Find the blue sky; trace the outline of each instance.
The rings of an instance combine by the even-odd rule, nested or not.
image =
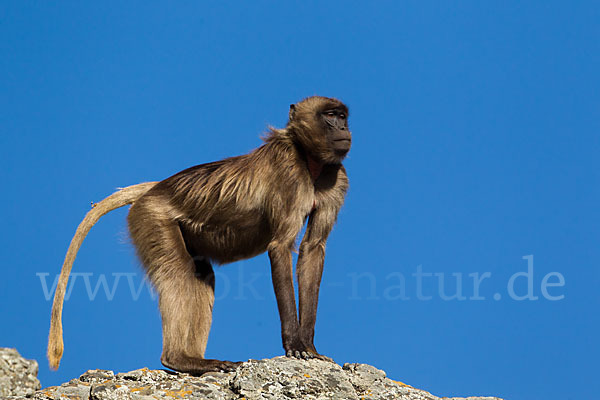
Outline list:
[[[75,263],[72,293],[64,309],[65,352],[59,372],[50,372],[44,359],[51,303],[46,299],[75,229],[91,205],[124,185],[165,178],[185,167],[251,151],[268,125],[284,126],[289,104],[314,94],[338,97],[350,106],[354,145],[345,163],[352,186],[328,244],[315,341],[318,350],[340,362],[366,362],[385,370],[390,377],[441,395],[488,394],[515,400],[589,398],[598,393],[599,272],[600,28],[600,7],[592,2],[429,2],[206,2],[70,2],[52,3],[20,1],[0,5],[0,178],[4,186],[0,202],[3,277],[0,281],[0,346],[16,347],[25,357],[38,359],[43,386],[58,384],[93,368],[123,371],[144,367],[160,368],[161,332],[156,300],[142,287],[141,270],[127,239],[124,208],[105,216],[87,238]],[[217,269],[217,299],[206,357],[239,360],[282,355],[279,320],[270,281],[268,258],[263,256]],[[115,293],[93,290],[102,278]]]

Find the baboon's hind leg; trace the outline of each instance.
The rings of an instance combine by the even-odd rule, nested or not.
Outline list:
[[[193,260],[190,255],[192,270],[188,276],[181,276],[181,282],[174,284],[185,288],[185,294],[176,290],[164,294],[161,298],[161,309],[163,313],[163,354],[160,360],[164,366],[182,372],[194,374],[201,374],[211,371],[229,371],[234,369],[239,363],[204,358],[205,351],[212,319],[212,310],[214,302],[214,289],[215,281],[213,269],[208,260],[196,256]]]
[[[163,350],[161,361],[163,365],[177,371],[198,374],[210,371],[231,370],[239,364],[227,361],[203,359],[212,320],[212,310],[214,302],[214,289],[215,281],[213,269],[209,261],[200,257],[192,257],[186,247],[179,227],[176,222],[170,221],[145,212],[142,207],[132,207],[129,218],[131,236],[151,280],[154,284],[159,296],[159,306],[162,318],[163,338]],[[143,218],[144,229],[136,230],[138,218]]]

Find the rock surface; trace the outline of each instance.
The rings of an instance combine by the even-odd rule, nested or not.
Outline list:
[[[8,348],[0,348],[0,399],[24,398],[33,396],[36,390],[40,389],[41,385],[37,378],[38,368],[37,362],[33,360],[27,360],[20,356],[16,349]]]
[[[175,374],[160,370],[142,369],[116,375],[111,371],[96,370],[88,371],[80,377],[58,387],[47,388],[36,393],[34,399],[45,400],[62,398],[100,400],[126,399],[137,400],[166,399],[213,399],[223,400],[246,399],[375,399],[424,400],[441,400],[429,393],[386,378],[385,373],[371,366],[363,364],[347,364],[343,366],[318,360],[305,361],[281,357],[258,361],[252,360],[241,365],[234,373],[210,373],[197,378],[186,374]],[[469,400],[495,400],[495,398],[473,397]]]
[[[37,370],[37,362],[22,359],[14,349],[0,349],[3,374],[0,378],[0,399],[22,399],[53,400],[57,399],[108,400],[196,399],[241,400],[269,399],[280,400],[352,399],[443,400],[501,400],[493,397],[445,398],[441,399],[427,392],[387,378],[385,372],[366,364],[346,364],[342,367],[334,363],[318,360],[301,360],[283,357],[261,360],[251,360],[240,365],[236,371],[227,373],[208,373],[198,377],[162,370],[150,370],[146,368],[118,374],[104,370],[90,370],[79,377],[61,385],[39,390],[39,382],[35,377]]]

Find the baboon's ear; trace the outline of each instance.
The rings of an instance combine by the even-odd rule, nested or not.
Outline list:
[[[295,112],[295,104],[290,104],[289,113],[289,119],[291,122],[294,118]]]

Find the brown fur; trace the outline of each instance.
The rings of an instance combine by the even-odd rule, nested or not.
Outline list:
[[[268,251],[272,267],[272,278],[281,319],[283,346],[287,355],[306,358],[319,357],[313,343],[319,287],[322,274],[326,240],[336,219],[348,186],[347,176],[341,162],[349,148],[350,136],[347,126],[347,108],[338,100],[314,96],[290,106],[290,119],[285,129],[271,129],[263,145],[251,153],[189,168],[158,183],[152,182],[128,187],[105,199],[90,211],[78,229],[66,257],[54,300],[48,352],[51,367],[58,367],[63,348],[61,320],[62,304],[68,276],[77,251],[86,234],[99,217],[112,209],[133,203],[128,216],[128,225],[133,242],[149,277],[157,289],[163,326],[163,348],[162,363],[169,368],[192,373],[234,368],[235,363],[203,359],[211,323],[214,298],[214,276],[211,262],[222,264],[244,259]],[[291,252],[296,238],[308,216],[308,226],[300,247],[297,269],[299,289],[299,318],[296,307],[293,284]],[[327,117],[324,113],[328,110],[336,110]]]

